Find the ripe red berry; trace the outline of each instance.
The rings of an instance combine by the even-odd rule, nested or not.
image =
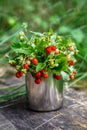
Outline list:
[[[43,76],[44,78],[48,78],[49,74],[48,76],[48,73],[44,73]]]
[[[53,77],[58,80],[62,79],[61,78],[61,75],[59,75],[53,74]]]
[[[16,73],[16,77],[19,78],[23,75],[23,71],[20,71]]]
[[[74,78],[74,74],[72,74],[69,76],[72,81]]]
[[[42,69],[41,72],[42,74],[46,72],[46,69]]]
[[[74,61],[72,60],[70,60],[69,63],[70,66],[73,66],[74,65]]]
[[[25,69],[28,69],[29,65],[27,63],[23,65],[24,70]]]
[[[36,78],[40,78],[41,76],[41,72],[37,72],[35,75]]]
[[[23,71],[19,71],[20,76],[22,76],[24,72]]]
[[[17,79],[18,78],[20,78],[21,77],[18,71],[16,74]]]
[[[51,48],[52,51],[55,51],[56,50],[56,46],[52,45]]]
[[[61,79],[61,75],[56,75],[56,79],[59,80]]]
[[[36,65],[38,64],[38,60],[35,58],[33,58],[32,61],[33,64]]]
[[[51,49],[50,45],[49,47],[45,48],[46,54],[50,54],[52,50]]]
[[[35,83],[38,84],[40,84],[41,80],[40,77],[39,79],[35,79]]]

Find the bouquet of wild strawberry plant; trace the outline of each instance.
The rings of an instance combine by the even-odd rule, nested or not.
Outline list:
[[[13,51],[12,52],[11,56],[9,58],[9,62],[11,66],[15,67],[16,71],[16,77],[19,78],[28,72],[30,72],[35,79],[35,83],[37,84],[41,84],[40,83],[43,78],[48,78],[50,73],[52,73],[55,80],[59,80],[62,79],[65,81],[73,80],[74,79],[76,75],[76,71],[75,66],[76,61],[75,57],[78,51],[74,42],[73,43],[70,37],[68,37],[68,38],[60,36],[55,33],[51,32],[41,33],[31,33],[33,34],[29,37],[26,36],[24,32],[20,32],[18,37],[17,41],[12,44],[11,47]]]

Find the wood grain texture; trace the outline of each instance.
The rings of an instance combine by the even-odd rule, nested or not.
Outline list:
[[[87,130],[87,91],[79,91],[79,92],[72,89],[67,90],[69,91],[64,92],[64,97],[63,106],[60,110],[56,111],[48,112],[38,112],[30,111],[27,107],[26,96],[22,96],[13,100],[7,101],[9,102],[1,103],[0,106],[0,130]]]

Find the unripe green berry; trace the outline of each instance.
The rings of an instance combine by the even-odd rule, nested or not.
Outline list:
[[[16,65],[16,70],[20,70],[20,66],[18,65]]]
[[[79,51],[77,49],[75,52],[76,56],[77,55]]]
[[[9,64],[12,66],[16,65],[15,64],[15,61],[13,60],[9,60]]]
[[[49,65],[52,66],[54,66],[54,60],[53,59],[49,61]]]
[[[62,41],[62,37],[61,36],[57,36],[58,40],[58,41]]]
[[[24,59],[23,56],[20,56],[19,59],[19,63],[22,63]]]
[[[25,75],[27,72],[27,70],[26,69],[22,69],[22,70],[24,73]]]
[[[24,41],[24,36],[22,35],[20,36],[19,37],[19,38],[21,42]]]

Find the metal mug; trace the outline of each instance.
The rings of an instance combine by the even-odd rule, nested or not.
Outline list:
[[[52,74],[50,73],[48,78],[46,79],[43,78],[40,84],[36,84],[35,82],[35,78],[32,76],[30,72],[29,71],[26,75],[26,83],[27,95],[28,105],[29,109],[36,111],[49,111],[56,110],[62,107],[63,99],[63,82],[62,80],[58,80],[54,79]]]

